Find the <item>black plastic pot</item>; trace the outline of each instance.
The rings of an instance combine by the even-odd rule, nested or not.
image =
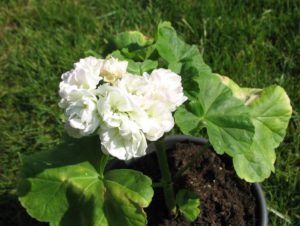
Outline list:
[[[253,184],[253,189],[256,199],[258,210],[258,226],[268,226],[268,214],[266,202],[263,192],[262,188],[261,188],[260,184],[256,183]],[[207,143],[207,140],[203,138],[200,138],[182,135],[173,135],[171,136],[167,136],[165,139],[166,148],[169,149],[175,148],[176,143],[181,142],[187,141],[192,142],[198,144],[203,144]],[[154,145],[150,144],[148,148],[149,153],[154,151],[155,149]]]
[[[256,199],[258,210],[257,215],[258,213],[258,222],[256,226],[268,226],[268,214],[265,197],[264,196],[263,191],[259,183],[254,183],[253,186],[253,192],[256,198]],[[189,136],[181,135],[171,135],[173,136],[169,136],[165,137],[166,150],[167,149],[171,149],[175,148],[176,143],[185,142],[192,142],[198,144],[205,144],[208,142],[206,139]],[[107,169],[118,168],[122,165],[119,160],[115,161],[111,161]],[[155,151],[155,147],[154,143],[150,143],[147,149],[147,153],[149,154]],[[127,166],[128,165],[137,160],[129,160],[131,161],[126,161]]]

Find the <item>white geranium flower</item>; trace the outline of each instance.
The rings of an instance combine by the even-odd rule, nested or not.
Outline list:
[[[143,76],[133,75],[128,73],[121,78],[116,84],[115,86],[133,95],[138,95],[142,96],[146,94],[149,89],[149,84],[148,80],[144,77]]]
[[[107,84],[105,84],[97,88],[97,93],[99,97],[98,104],[98,110],[103,122],[99,131],[99,134],[101,141],[103,151],[112,155],[120,159],[127,160],[131,158],[138,157],[145,155],[147,145],[145,135],[131,116],[133,114],[138,115],[141,111],[134,103],[128,93],[121,89]]]
[[[152,87],[147,95],[148,96],[150,95],[152,99],[157,100],[165,104],[167,108],[171,111],[175,111],[177,107],[187,100],[187,96],[184,96],[183,89],[181,82],[181,77],[175,73],[170,70],[164,69],[157,69],[152,71],[150,75],[146,73],[144,75],[149,81]]]
[[[128,93],[135,104],[139,110],[134,111],[130,113],[130,117],[138,124],[145,134],[147,139],[151,141],[157,140],[162,137],[165,132],[169,132],[174,126],[174,120],[171,111],[166,107],[164,102],[153,98],[153,94],[156,90],[156,84],[152,84],[147,76],[137,76],[128,74],[116,83],[116,87],[121,89]]]
[[[80,61],[74,64],[74,69],[63,74],[61,78],[63,78],[59,85],[59,94],[62,99],[59,104],[61,108],[66,108],[70,98],[72,92],[78,90],[91,90],[95,89],[102,77],[100,77],[100,72],[102,65],[102,61],[94,57],[88,57],[86,58],[80,59]]]
[[[84,90],[75,90],[70,93],[70,101],[65,109],[66,124],[65,128],[68,134],[73,137],[78,138],[92,134],[99,126],[100,122],[97,110],[97,98],[91,92]]]
[[[146,154],[147,143],[145,137],[143,133],[133,121],[129,119],[126,115],[121,115],[120,122],[121,122],[119,127],[111,128],[103,126],[101,128],[99,131],[99,136],[101,141],[102,149],[103,153],[109,154],[119,159],[124,160],[128,160],[132,158],[140,157]]]
[[[100,60],[93,57],[81,59],[76,65],[74,69],[62,75],[62,81],[60,84],[60,93],[61,99],[59,106],[65,110],[66,121],[66,130],[72,136],[77,138],[92,134],[100,127],[99,132],[103,151],[112,155],[120,159],[128,159],[143,156],[146,152],[147,143],[146,138],[151,141],[158,140],[165,132],[169,132],[174,126],[174,121],[172,112],[187,99],[183,94],[183,90],[181,84],[181,77],[169,70],[163,69],[154,70],[150,75],[146,73],[142,76],[137,76],[126,73],[128,62],[122,61],[112,58],[105,60]],[[100,79],[110,83],[98,86]]]
[[[94,57],[90,56],[82,59],[81,58],[79,62],[75,63],[75,71],[77,71],[77,77],[74,78],[74,83],[86,89],[94,89],[98,85],[99,81],[103,79],[100,75],[101,68],[103,67],[103,61],[102,59],[98,59]]]
[[[84,136],[92,134],[99,126],[99,118],[97,110],[97,99],[95,95],[94,96],[94,91],[102,77],[100,77],[100,72],[102,65],[102,61],[94,57],[87,57],[74,64],[74,69],[63,74],[62,76],[62,80],[59,86],[60,87],[59,94],[62,98],[59,104],[59,106],[65,110],[66,123],[65,128],[67,132],[70,136],[78,138]]]
[[[146,77],[134,75],[127,73],[126,75],[121,78],[123,79],[118,80],[116,84],[114,85],[130,96],[132,100],[139,108],[143,109],[143,105],[147,104],[146,95],[151,87]]]
[[[156,101],[152,101],[149,105],[147,109],[145,109],[146,114],[146,118],[141,118],[144,120],[138,120],[139,123],[142,129],[145,134],[147,139],[151,141],[155,141],[162,137],[164,133],[169,132],[174,126],[174,119],[170,110],[166,108],[164,104]]]
[[[101,76],[103,76],[105,82],[113,83],[117,80],[121,78],[122,76],[126,74],[127,70],[128,62],[126,61],[119,61],[119,60],[112,57],[103,61],[103,65],[101,71]]]
[[[101,85],[97,90],[97,93],[99,98],[98,103],[98,111],[102,119],[108,127],[118,127],[120,126],[122,121],[122,116],[127,115],[131,112],[135,111],[136,108],[127,93],[116,87],[108,85],[109,84],[103,84],[105,85]]]
[[[170,131],[174,126],[174,119],[170,110],[167,109],[163,103],[157,101],[153,101],[149,100],[148,107],[148,108],[143,110],[143,111],[132,112],[130,116],[139,126],[145,134],[146,138],[151,141],[155,141],[162,137],[165,133]]]
[[[63,98],[68,94],[68,90],[65,94],[64,89],[64,88],[71,89],[85,89],[89,90],[91,89],[95,89],[99,82],[102,78],[100,75],[100,71],[102,67],[102,64],[103,60],[98,59],[94,57],[85,57],[87,58],[80,59],[80,61],[74,64],[74,69],[63,74],[61,78],[62,78],[62,82],[60,84],[60,93],[62,98]]]

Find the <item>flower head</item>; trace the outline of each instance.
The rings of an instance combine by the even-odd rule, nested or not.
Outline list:
[[[106,124],[106,127],[119,127],[124,116],[128,115],[136,109],[133,102],[127,94],[128,93],[124,92],[116,87],[108,85],[109,84],[104,84],[97,89],[98,99],[99,97],[98,104],[98,112],[102,119],[104,124]]]
[[[69,135],[77,138],[98,132],[100,138],[103,152],[124,160],[132,158],[140,157],[146,154],[147,143],[146,140],[155,141],[162,137],[164,133],[169,132],[174,126],[174,121],[172,113],[179,106],[188,98],[184,96],[181,81],[181,77],[169,70],[163,69],[159,69],[155,70],[150,74],[145,73],[141,76],[129,74],[127,71],[128,62],[111,58],[104,60],[88,57],[81,60],[75,64],[74,69],[63,74],[59,92],[61,99],[59,106],[65,110],[66,122],[65,127]],[[98,84],[103,79],[105,84]]]
[[[112,128],[102,126],[99,131],[99,135],[101,142],[103,152],[109,154],[122,160],[130,160],[128,159],[144,156],[146,153],[147,144],[146,139],[143,133],[136,124],[125,115],[122,115],[121,120],[120,126]]]
[[[66,130],[70,136],[78,138],[84,136],[92,134],[96,130],[99,125],[99,118],[97,114],[97,98],[94,93],[97,86],[102,77],[100,77],[100,72],[102,65],[102,61],[94,57],[89,57],[80,59],[80,61],[74,64],[74,69],[63,74],[61,78],[59,93],[61,99],[58,105],[65,110],[66,123],[65,126]]]
[[[187,100],[187,96],[184,96],[183,89],[181,82],[181,77],[175,73],[170,70],[164,69],[160,68],[162,69],[157,69],[152,71],[150,75],[146,73],[144,75],[149,81],[152,87],[149,91],[148,96],[150,95],[152,99],[158,100],[159,101],[165,104],[168,109],[173,112],[179,106]]]
[[[172,105],[172,109],[182,104],[186,99],[183,95],[181,84],[181,80],[179,76],[167,70],[158,72],[158,77],[155,73],[150,75],[145,73],[144,76],[137,76],[128,74],[121,79],[116,83],[116,87],[127,92],[137,107],[138,111],[131,112],[130,116],[140,127],[148,140],[153,141],[157,140],[162,137],[164,133],[169,132],[174,126],[174,120],[172,114],[170,105]],[[172,76],[176,76],[175,78],[179,84],[175,84],[172,86],[180,86],[172,90],[172,87],[164,87],[164,85],[160,83],[159,76],[164,76],[163,72],[168,72]],[[177,100],[170,100],[171,95],[175,96]],[[173,93],[179,90],[179,93]],[[168,80],[167,76],[164,80]]]
[[[100,71],[102,66],[102,61],[94,57],[89,57],[80,59],[80,61],[74,64],[74,69],[64,73],[61,77],[62,80],[59,85],[59,94],[62,99],[61,100],[59,105],[63,108],[67,108],[67,103],[70,102],[71,96],[74,96],[74,92],[81,90],[89,90],[91,91],[95,89],[99,82],[99,81],[103,79],[100,75]]]
[[[100,122],[97,110],[97,98],[93,94],[88,91],[84,90],[78,91],[78,90],[72,92],[70,96],[72,97],[71,100],[65,109],[65,113],[66,121],[65,128],[68,134],[73,137],[78,138],[92,134],[99,126]]]
[[[63,80],[60,84],[60,94],[63,99],[65,95],[67,95],[65,88],[68,89],[72,88],[73,89],[85,89],[89,90],[91,89],[95,89],[99,82],[102,78],[100,75],[100,71],[102,67],[102,60],[100,60],[94,57],[88,57],[86,58],[80,59],[80,61],[74,64],[74,69],[63,74],[61,78]]]

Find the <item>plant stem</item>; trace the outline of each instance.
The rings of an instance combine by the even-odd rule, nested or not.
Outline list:
[[[161,173],[161,182],[163,189],[165,201],[167,207],[171,214],[172,215],[176,215],[176,203],[174,191],[173,186],[172,178],[169,167],[167,157],[167,155],[164,142],[162,139],[159,140],[155,142],[156,149],[156,153]]]
[[[106,166],[108,162],[110,157],[108,157],[110,156],[102,153],[100,160],[99,170],[99,174],[102,179],[104,176],[104,171]]]
[[[210,145],[208,143],[202,148],[201,149],[194,157],[193,155],[193,157],[189,162],[178,171],[177,172],[174,177],[174,180],[176,180],[181,176],[182,176],[183,173],[195,163],[199,160],[199,159],[208,149]]]

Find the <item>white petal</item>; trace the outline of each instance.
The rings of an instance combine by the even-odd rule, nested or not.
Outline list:
[[[70,96],[70,99],[65,110],[66,124],[65,128],[69,135],[75,137],[80,137],[89,135],[96,131],[99,126],[100,122],[98,114],[96,104],[97,106],[97,98],[92,94],[88,91],[76,91],[74,90]]]
[[[100,73],[102,77],[103,77],[105,82],[113,83],[119,79],[124,75],[126,74],[128,63],[127,61],[119,61],[119,60],[112,57],[103,61],[103,66]]]
[[[153,87],[152,88],[148,95],[153,99],[160,101],[166,105],[171,112],[175,111],[177,107],[187,100],[187,97],[184,96],[183,90],[181,82],[181,77],[175,73],[170,70],[164,69],[157,69],[152,71],[153,72],[149,75],[145,74],[145,75],[149,80],[149,81]]]
[[[102,127],[99,131],[99,135],[101,142],[102,147],[102,151],[122,160],[128,160],[132,158],[140,157],[146,154],[147,143],[144,135],[134,124],[134,123],[127,118],[121,126],[120,128],[108,128]]]

